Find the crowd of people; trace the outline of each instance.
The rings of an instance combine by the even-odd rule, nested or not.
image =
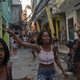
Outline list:
[[[13,46],[16,43],[17,44],[18,44],[26,48],[28,48],[32,49],[33,59],[36,58],[35,52],[36,50],[36,52],[39,56],[39,65],[37,77],[37,80],[56,80],[56,72],[55,68],[54,63],[55,62],[62,72],[64,76],[64,80],[68,80],[68,74],[67,76],[66,72],[61,64],[61,63],[58,56],[59,56],[58,51],[58,40],[56,36],[56,34],[54,34],[54,38],[52,38],[51,33],[45,30],[46,31],[40,31],[37,36],[32,36],[34,37],[30,38],[29,42],[24,41],[17,36],[16,35],[11,29],[7,29],[6,31],[11,35],[14,40],[14,41],[12,40],[12,43],[13,44],[12,47],[11,48],[13,51],[14,52],[13,55],[17,55],[16,52],[17,50],[13,48],[16,48],[16,46]],[[10,52],[7,45],[6,44],[3,39],[0,38],[0,80],[12,80],[12,66],[10,62],[9,61],[10,56]],[[76,66],[76,75],[75,75],[77,80],[80,80],[80,53],[79,55],[80,51],[80,31],[77,32],[78,38],[75,43],[74,48],[74,62]],[[32,79],[25,77],[27,78],[19,79],[22,80],[30,80]],[[13,42],[14,42],[15,42],[14,44]]]

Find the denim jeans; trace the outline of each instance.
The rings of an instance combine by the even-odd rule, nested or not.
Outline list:
[[[55,68],[53,67],[49,69],[44,68],[40,68],[38,71],[38,73],[37,80],[56,80],[56,75]]]

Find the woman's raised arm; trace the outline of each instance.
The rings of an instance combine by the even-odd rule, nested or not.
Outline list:
[[[16,35],[12,30],[8,28],[8,29],[5,30],[10,34],[16,39],[19,44],[27,48],[31,48],[34,49],[39,50],[39,46],[37,44],[33,44],[26,42],[23,41],[17,36]]]

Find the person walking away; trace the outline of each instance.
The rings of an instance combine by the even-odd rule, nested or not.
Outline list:
[[[40,31],[40,32],[37,37],[37,44],[35,44],[24,42],[18,37],[17,37],[13,31],[9,29],[7,29],[7,32],[13,35],[20,45],[21,45],[27,48],[31,48],[36,50],[39,56],[39,67],[38,71],[37,80],[55,80],[56,79],[56,75],[55,77],[56,73],[55,70],[56,72],[54,65],[54,60],[58,66],[61,70],[65,78],[65,80],[67,80],[67,78],[66,73],[61,64],[57,54],[56,53],[55,49],[51,46],[54,45],[52,43],[52,39],[51,34],[47,31]]]

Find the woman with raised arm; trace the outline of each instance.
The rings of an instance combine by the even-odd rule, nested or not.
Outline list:
[[[37,39],[37,44],[33,44],[25,42],[24,42],[18,37],[17,37],[13,31],[9,29],[7,29],[7,32],[13,35],[14,37],[18,42],[18,43],[27,48],[31,48],[36,50],[39,56],[39,66],[37,80],[56,80],[56,75],[55,77],[56,74],[54,64],[54,60],[58,66],[61,70],[64,76],[65,76],[65,80],[66,80],[66,73],[63,68],[59,60],[58,55],[57,55],[55,50],[52,46],[53,44],[52,43],[52,39],[51,34],[47,31],[42,31],[38,34]]]

